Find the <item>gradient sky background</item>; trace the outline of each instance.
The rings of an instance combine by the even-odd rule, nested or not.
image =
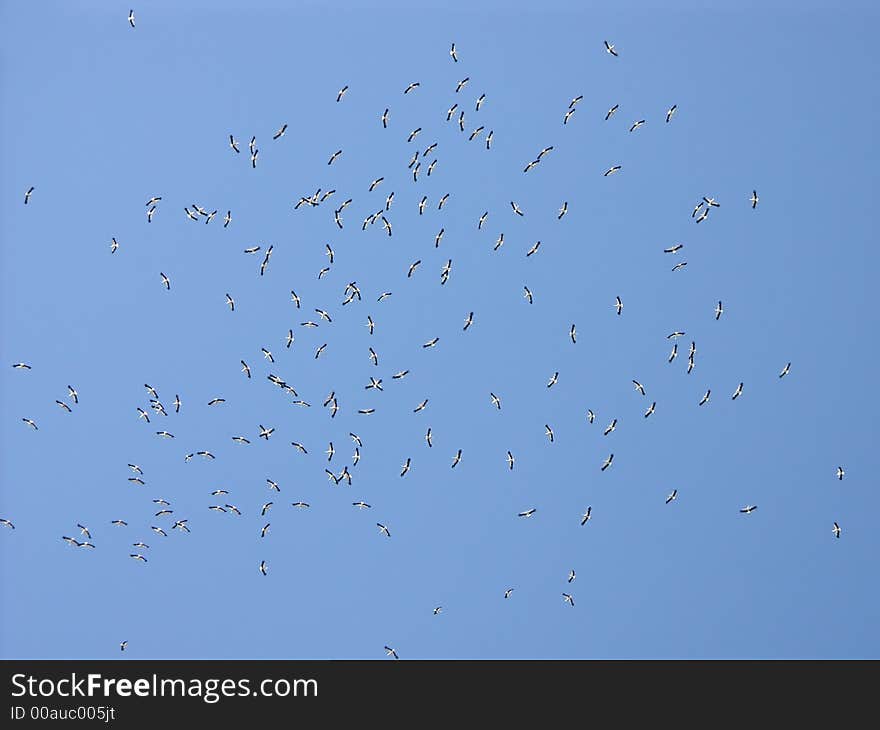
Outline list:
[[[334,7],[213,1],[140,3],[133,30],[122,2],[3,3],[0,81],[0,300],[1,512],[17,529],[0,529],[0,655],[5,657],[382,658],[385,643],[405,658],[762,657],[878,657],[878,433],[875,197],[878,163],[878,13],[864,5],[735,3],[737,10],[709,10],[717,3],[615,3],[587,10],[579,2],[541,4],[540,13],[500,3],[425,7],[336,3]],[[364,440],[352,487],[327,482],[323,452],[332,439],[336,474],[352,459],[351,430]],[[393,236],[360,225],[394,190]],[[170,415],[140,421],[135,408],[149,406],[144,383],[154,386]],[[172,531],[151,500],[162,497],[193,531]],[[406,166],[412,153],[437,141],[416,184]],[[722,204],[699,226],[689,214],[703,194]],[[282,376],[312,407],[300,409],[265,377]],[[195,203],[220,213],[209,225],[188,221],[182,209]],[[317,209],[292,205],[319,187],[338,192]],[[78,521],[91,528],[95,550],[69,548]],[[275,247],[265,277],[244,247]],[[467,134],[444,117],[454,101],[464,108]],[[342,307],[344,285],[356,279],[364,300]],[[336,251],[332,272],[318,281],[326,242]],[[334,322],[302,329],[317,307],[328,310]],[[128,558],[137,540],[149,543],[146,565]],[[335,227],[332,210],[349,197],[344,231]],[[335,420],[320,405],[331,390],[341,405]],[[144,468],[145,487],[130,484],[129,461]],[[77,387],[80,403],[63,413],[67,383]],[[525,176],[523,166],[549,144],[555,149]],[[666,335],[685,330],[672,365]],[[149,225],[143,203],[155,194],[163,198]],[[242,517],[207,510],[224,501],[238,505]],[[252,134],[260,151],[255,171],[246,152]],[[689,341],[697,344],[696,368],[686,375]],[[183,458],[200,448],[213,451],[216,461]],[[573,118],[561,124],[571,98],[583,94]],[[383,378],[384,392],[364,390],[370,375]],[[277,429],[268,442],[258,438],[258,423]],[[451,257],[452,276],[440,286],[440,268]],[[226,142],[232,132],[243,149],[236,156]]]

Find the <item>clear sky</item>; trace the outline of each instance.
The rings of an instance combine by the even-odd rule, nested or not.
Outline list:
[[[712,3],[541,4],[539,12],[509,4],[407,5],[240,3],[141,2],[133,29],[122,2],[2,3],[0,59],[0,352],[0,512],[16,529],[0,528],[0,655],[5,657],[382,658],[387,644],[403,658],[876,657],[880,654],[877,579],[877,317],[873,297],[879,261],[874,215],[878,163],[878,13],[864,4],[740,3],[721,11]],[[380,222],[361,230],[393,190],[389,238]],[[721,204],[699,225],[690,213],[704,195]],[[88,526],[95,549],[70,547],[61,536],[85,540],[76,523]],[[293,206],[319,189],[337,191],[318,206]],[[271,372],[294,387],[307,408],[266,379]],[[209,223],[186,218],[194,204],[219,214]],[[144,383],[155,387],[168,415],[153,412]],[[465,115],[465,133],[445,115],[454,102]],[[345,285],[354,280],[363,298],[343,306]],[[128,462],[142,467],[144,486],[131,483]],[[340,407],[334,419],[322,404],[332,390]],[[416,150],[422,167],[417,182],[406,165]],[[528,174],[522,168],[549,145],[554,147]],[[242,515],[210,511],[213,505],[236,504]],[[352,485],[327,481],[348,466]],[[247,148],[252,135],[260,152],[253,170]],[[364,442],[356,467],[350,431]],[[350,198],[339,229],[332,212]],[[696,343],[695,367],[686,373],[690,342]],[[145,201],[162,196],[150,223]],[[365,389],[371,376],[383,379],[383,391]],[[666,363],[677,330],[679,357]],[[203,449],[216,459],[184,457]],[[185,518],[191,533],[170,529]]]

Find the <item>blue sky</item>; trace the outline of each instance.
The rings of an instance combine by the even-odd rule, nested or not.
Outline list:
[[[877,557],[876,313],[870,276],[880,264],[871,217],[878,160],[877,12],[861,4],[737,4],[736,9],[631,2],[584,10],[579,3],[542,5],[541,11],[477,3],[427,8],[268,4],[151,2],[135,8],[134,30],[122,3],[4,3],[0,121],[4,146],[0,190],[0,402],[0,514],[17,528],[0,530],[0,654],[5,657],[117,657],[160,658],[383,658],[386,643],[404,658],[877,657]],[[392,236],[360,225],[393,191]],[[145,382],[155,387],[169,415],[139,420],[136,407],[150,409]],[[90,527],[95,550],[67,546],[61,535],[79,536],[77,522]],[[704,194],[721,204],[698,226],[690,212]],[[292,207],[318,188],[337,192],[318,207]],[[266,380],[270,372],[293,384],[308,409]],[[349,465],[354,484],[333,486],[323,472]],[[219,215],[208,225],[184,216],[193,202]],[[465,112],[465,134],[445,114],[456,101]],[[673,331],[684,331],[677,360],[666,363]],[[349,281],[356,281],[364,299],[341,306]],[[60,410],[70,383],[80,395],[70,414]],[[418,149],[423,171],[415,183],[406,163]],[[319,281],[326,243],[334,249],[334,265]],[[332,390],[340,403],[335,419],[320,405]],[[128,462],[143,467],[145,486],[132,485]],[[351,431],[362,439],[361,462],[353,467]],[[522,167],[550,144],[555,148],[525,175]],[[173,517],[154,517],[160,497],[172,503]],[[252,170],[246,145],[254,134],[260,153]],[[340,231],[332,211],[350,197]],[[258,267],[268,245],[275,247],[264,277]],[[690,341],[697,347],[694,371],[685,373]],[[174,519],[188,519],[190,534],[169,530]],[[144,202],[163,196],[150,224]],[[577,95],[584,95],[566,126],[562,117]],[[142,539],[146,564],[128,558]],[[383,379],[383,392],[364,389],[371,376]],[[236,503],[242,516],[207,509]],[[259,424],[276,428],[269,441],[258,438]],[[206,448],[216,460],[183,457]]]

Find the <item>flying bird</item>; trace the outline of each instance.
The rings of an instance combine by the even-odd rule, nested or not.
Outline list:
[[[274,431],[276,431],[274,427],[267,428],[260,424],[259,425],[259,437],[265,439],[267,442]]]
[[[607,40],[603,41],[605,46],[606,51],[617,58],[618,54],[615,50],[614,44],[609,44]]]
[[[455,468],[461,460],[462,453],[462,449],[458,449],[452,463],[451,468]]]
[[[676,499],[677,495],[677,489],[673,489],[673,491],[666,497],[665,504],[668,504]]]
[[[675,113],[677,109],[677,104],[673,104],[667,111],[666,116],[666,124],[667,122],[668,124],[672,117]]]
[[[752,209],[755,209],[759,201],[758,195],[756,191],[754,189],[751,198],[749,199],[752,205]]]
[[[585,512],[581,517],[581,526],[584,526],[591,518],[591,506],[588,506]]]
[[[283,124],[281,128],[279,128],[273,136],[273,140],[277,140],[278,139],[285,134],[285,133],[288,126],[285,122],[285,124]]]
[[[614,455],[612,452],[607,458],[603,463],[603,464],[600,470],[604,471],[609,467],[610,467],[613,461]]]
[[[273,251],[274,245],[270,245],[266,251],[265,255],[260,267],[260,276],[263,276],[268,264]]]
[[[133,9],[129,13],[128,17],[128,21],[131,27],[135,29],[135,17]]]

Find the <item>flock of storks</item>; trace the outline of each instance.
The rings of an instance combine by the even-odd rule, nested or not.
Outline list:
[[[165,538],[171,530],[190,533],[189,518],[176,517],[172,504],[161,498],[152,499],[156,510],[146,522],[155,536]],[[154,420],[169,415],[157,389],[145,383],[147,402],[132,407],[137,418],[154,427]],[[379,208],[368,213],[360,225],[363,231],[380,222],[385,234],[393,236],[392,211],[395,192],[391,192]],[[350,484],[364,444],[358,435],[350,431],[354,452],[350,463],[337,472],[325,467],[327,479],[335,485]],[[215,489],[206,508],[214,513],[242,514],[225,489]],[[91,530],[87,525],[72,520],[74,534],[61,536],[71,547],[94,549]],[[708,194],[696,203],[690,214],[697,224],[705,221],[721,204]],[[407,167],[417,183],[423,163],[438,147],[436,142],[414,151]],[[310,406],[288,382],[269,371],[266,378],[298,406]],[[300,197],[293,208],[318,207],[336,194],[336,190],[317,191]],[[192,204],[183,208],[189,220],[210,224],[219,211]],[[265,275],[274,248],[255,245],[244,249],[245,255],[263,254],[258,275]],[[70,415],[79,404],[79,392],[68,384],[66,400],[55,399],[56,405]],[[147,564],[149,545],[139,538],[131,543],[130,559]],[[456,103],[446,111],[445,122],[456,122],[461,132],[465,132],[465,111]],[[362,300],[362,292],[356,281],[344,287],[342,306]],[[350,197],[333,209],[332,224],[341,230],[346,224],[342,214],[353,201]],[[138,464],[130,463],[128,481],[134,486],[145,486],[144,471]],[[340,407],[335,391],[330,393],[322,403],[333,419]],[[147,222],[151,223],[163,196],[152,196],[146,203]],[[666,336],[673,344],[667,361],[671,364],[678,354],[678,340],[686,333],[677,331]],[[524,174],[535,168],[554,147],[549,145],[524,166]],[[275,427],[259,424],[254,436],[267,441],[275,435]],[[567,126],[583,96],[572,98],[561,122]],[[328,265],[317,274],[320,280],[330,271],[336,255],[329,244],[325,244]],[[259,153],[255,135],[249,140],[250,166],[256,169]],[[216,456],[206,449],[184,455],[185,462],[197,458],[213,460]],[[365,389],[383,391],[383,379],[370,375]],[[312,308],[321,323],[333,323],[332,315],[321,307]],[[696,343],[690,342],[687,370],[690,374],[695,365]],[[453,264],[450,258],[441,270],[440,285],[447,283]],[[390,123],[390,108],[385,108],[376,120],[387,130]],[[503,400],[494,393],[487,393],[489,406],[501,410]],[[243,378],[252,379],[252,365],[242,358],[240,362]],[[376,529],[385,539],[393,536],[389,526],[377,520]],[[178,414],[184,402],[176,392],[168,407]],[[165,428],[153,428],[156,437],[174,440],[174,434]],[[614,462],[613,451],[597,466],[602,472],[610,468]],[[242,152],[239,143],[231,133],[227,143],[233,154]],[[163,272],[158,273],[163,289],[171,291],[173,281]],[[239,446],[252,443],[246,435],[236,434],[229,438]],[[529,520],[538,508],[531,507],[511,516]],[[260,347],[267,367],[276,362],[271,350]],[[260,515],[265,518],[275,503],[270,499],[259,506]],[[469,142],[481,136],[486,128],[478,124],[468,135]],[[265,484],[272,494],[281,493],[278,483],[268,477]],[[611,305],[618,316],[623,315],[624,303],[619,296]],[[592,507],[588,506],[579,518],[581,527],[592,518]],[[299,296],[291,289],[290,300],[298,311],[304,306]],[[34,419],[23,415],[22,422],[35,432],[40,428]],[[24,194],[24,205],[30,205],[36,189],[31,185]],[[290,348],[295,339],[292,327],[284,336],[285,348]],[[301,454],[309,454],[306,445],[294,440],[290,445]],[[370,510],[372,505],[362,500],[352,501],[354,509]],[[471,107],[478,114],[487,96],[482,93]],[[665,113],[665,123],[670,123],[678,108],[674,103]],[[513,471],[516,459],[509,449],[506,455],[506,467]],[[324,453],[331,463],[337,450],[331,441]],[[412,82],[402,91],[405,96],[419,89],[420,82]],[[510,200],[512,215],[525,216],[522,207]],[[17,362],[11,366],[26,373],[32,368],[28,362]],[[273,141],[283,137],[289,126],[285,123],[273,134]],[[753,210],[760,200],[755,189],[747,199]],[[344,152],[341,148],[330,155],[327,165],[333,165]],[[748,503],[738,510],[748,516],[759,507]],[[571,593],[562,591],[562,600],[574,608],[575,601]],[[124,518],[111,521],[113,528],[125,528],[130,524]],[[384,176],[370,182],[368,192],[374,191],[384,182]],[[411,145],[422,130],[419,126],[405,137]],[[342,103],[348,90],[347,84],[338,91],[335,102]],[[615,417],[602,432],[606,437],[617,428]],[[423,173],[430,177],[438,160],[434,156]],[[602,173],[606,177],[621,171],[621,165],[613,165]],[[462,459],[462,449],[457,449],[450,467],[455,468]],[[326,342],[315,348],[314,359],[320,358],[328,346]],[[213,408],[223,405],[225,398],[215,397],[206,404]],[[485,135],[485,148],[490,150],[494,132],[491,128]],[[429,199],[424,195],[418,202],[419,215],[423,214]],[[631,134],[647,122],[639,118],[628,128]],[[309,509],[309,503],[299,500],[290,504],[294,509]],[[257,568],[264,576],[269,574],[268,562],[261,560]],[[674,255],[684,247],[680,242],[663,250]],[[465,318],[463,330],[467,331],[475,319],[472,311]],[[235,299],[225,292],[226,304],[231,312],[235,310]],[[449,51],[452,63],[460,62],[454,42]],[[741,381],[731,396],[734,401],[745,392]],[[709,388],[698,402],[701,407],[709,402],[712,392]],[[223,217],[223,228],[229,227],[233,217],[229,209]],[[714,310],[716,322],[725,311],[720,300]],[[568,334],[573,344],[577,342],[577,329],[572,323]],[[618,57],[615,46],[605,40],[606,53]],[[646,419],[653,414],[657,403],[652,401],[643,414]],[[410,471],[411,457],[400,468],[400,478]],[[617,103],[604,114],[608,122],[619,109]],[[422,260],[413,261],[406,276],[411,278]],[[477,230],[482,230],[488,214],[486,210],[476,223]],[[786,363],[777,376],[782,379],[789,374],[791,363]],[[540,240],[526,252],[527,258],[539,252]],[[369,347],[369,360],[378,367],[378,354]],[[632,386],[644,397],[647,390],[635,379]],[[466,76],[457,84],[455,92],[460,93],[470,79]],[[428,447],[432,447],[432,429],[428,427],[424,437]],[[262,539],[269,532],[271,523],[267,520],[259,532]],[[528,287],[524,287],[523,296],[530,305],[534,298]],[[405,378],[410,370],[401,370],[390,377],[395,380]],[[3,517],[0,523],[11,530],[16,528],[12,520]],[[554,430],[545,423],[545,437],[553,442]],[[677,488],[666,496],[666,505],[678,498]],[[433,242],[439,248],[445,228],[441,228]],[[436,347],[439,337],[423,343],[422,348]],[[569,208],[566,200],[557,213],[560,220]],[[115,255],[120,247],[114,236],[109,247]],[[398,658],[397,650],[385,645],[386,655]],[[558,371],[546,383],[547,389],[556,385]],[[496,252],[504,243],[503,232],[493,246]],[[372,336],[375,324],[369,314],[366,324]],[[428,404],[427,397],[413,410],[420,413]],[[835,520],[832,532],[839,539],[842,530]],[[370,416],[375,408],[361,408],[356,413]],[[300,326],[314,328],[320,324],[307,319]],[[596,415],[589,409],[585,419],[592,424]],[[386,291],[377,296],[378,303],[392,295]],[[836,478],[842,480],[846,471],[839,465]],[[502,595],[507,600],[515,588],[509,586]],[[128,16],[130,27],[135,28],[134,10]],[[571,584],[577,576],[571,569],[566,581]],[[680,260],[671,271],[678,271],[687,264]],[[443,209],[448,193],[438,202],[438,211]],[[434,616],[441,614],[442,606],[433,607]],[[118,644],[124,651],[129,641]]]

